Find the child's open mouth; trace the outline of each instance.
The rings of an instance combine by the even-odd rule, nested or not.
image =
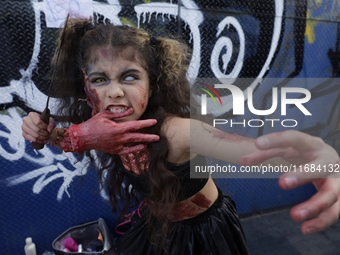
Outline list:
[[[130,107],[116,106],[112,106],[108,108],[109,111],[113,113],[120,113],[125,111]]]
[[[116,117],[112,119],[114,120],[117,121],[123,120],[128,116],[132,114],[133,114],[134,110],[132,107],[122,106],[117,105],[115,106],[109,106],[107,109],[107,111],[110,111],[112,113],[116,113]]]

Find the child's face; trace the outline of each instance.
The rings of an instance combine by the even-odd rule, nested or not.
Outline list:
[[[135,110],[132,114],[122,118],[116,119],[114,120],[118,122],[137,120],[141,117],[145,110],[152,92],[149,87],[149,80],[147,71],[142,67],[139,55],[130,48],[126,48],[119,53],[114,55],[111,50],[104,48],[96,50],[87,71],[85,75],[85,83],[87,87],[86,91],[91,101],[91,106],[94,114],[98,113],[99,111],[108,110],[112,112],[122,112],[131,107]]]

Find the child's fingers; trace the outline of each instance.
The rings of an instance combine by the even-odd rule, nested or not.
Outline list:
[[[30,115],[28,115],[33,124],[39,128],[39,129],[43,130],[47,130],[47,126],[49,126],[40,119],[40,115],[38,113],[32,112],[30,113],[28,114]]]
[[[313,218],[319,215],[325,211],[326,211],[338,201],[338,195],[332,190],[324,190],[326,191],[322,191],[318,192],[314,195],[308,200],[294,207],[291,211],[291,215],[292,219],[298,222]]]
[[[29,121],[23,123],[22,127],[23,135],[25,138],[26,140],[34,141],[30,139],[39,140],[45,140],[49,137],[49,133],[45,130],[42,130],[38,128],[38,127],[31,123],[30,124],[31,120],[27,120]],[[26,138],[26,133],[29,137],[27,140]]]
[[[302,224],[301,229],[303,233],[308,234],[324,230],[338,220],[340,206],[339,199],[340,187],[338,178],[329,178],[325,179],[314,180],[314,184],[318,188],[318,192],[305,202],[299,204],[292,208],[291,213],[291,217],[296,221],[300,221],[307,220]]]
[[[325,143],[318,137],[314,137],[304,133],[294,130],[288,130],[286,131],[268,134],[257,138],[255,141],[255,145],[261,150],[280,147],[293,147],[298,150],[301,151],[315,149],[317,149]]]
[[[33,142],[40,143],[44,144],[45,142],[44,140],[40,140],[32,136],[24,131],[23,132],[22,134],[25,139],[25,140]]]
[[[55,121],[51,116],[49,119],[49,123],[47,129],[48,132],[51,133],[52,133],[52,132],[55,128],[56,126]]]
[[[289,167],[290,172],[282,175],[279,180],[279,184],[282,189],[289,190],[310,183],[319,179],[328,178],[340,179],[340,173],[334,173],[334,168],[333,164],[331,165],[324,165],[318,161],[314,161],[304,165],[293,165]]]
[[[28,114],[30,115],[23,118],[23,125],[25,125],[34,132],[38,134],[38,135],[47,136],[49,135],[47,128],[48,125],[43,122],[40,118],[40,116],[38,113],[32,112]]]
[[[333,204],[332,206],[325,211],[324,211],[315,218],[307,221],[303,223],[301,227],[301,231],[305,234],[309,234],[325,230],[327,228],[333,224],[338,220],[339,216],[339,209],[337,204]]]
[[[287,149],[290,150],[294,150],[291,148],[276,148],[272,149],[264,150],[259,150],[242,157],[239,158],[238,163],[241,165],[247,166],[248,165],[257,165],[265,161],[275,157],[282,156],[287,153]]]

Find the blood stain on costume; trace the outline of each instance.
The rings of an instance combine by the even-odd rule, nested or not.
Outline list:
[[[208,199],[200,192],[198,192],[191,200],[191,202],[195,204],[201,208],[205,208],[205,209],[209,208],[212,202],[210,202],[212,201]]]

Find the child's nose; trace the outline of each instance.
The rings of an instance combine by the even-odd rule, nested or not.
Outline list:
[[[120,85],[114,82],[111,82],[107,87],[106,95],[109,97],[114,98],[122,97],[124,96],[124,92]]]

